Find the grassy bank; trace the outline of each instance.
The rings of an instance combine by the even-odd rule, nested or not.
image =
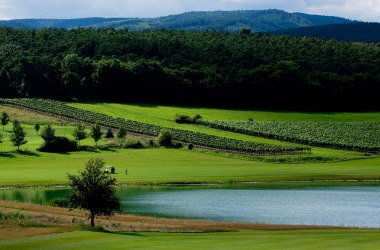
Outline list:
[[[2,215],[0,222],[0,230],[6,234],[0,234],[0,249],[164,249],[295,249],[315,249],[319,248],[334,249],[377,249],[380,244],[379,230],[338,228],[309,226],[266,225],[222,222],[214,222],[146,217],[131,215],[115,215],[109,219],[103,218],[98,218],[97,223],[101,230],[90,230],[84,225],[88,223],[84,212],[77,210],[20,203],[0,201],[0,211]]]
[[[4,186],[21,185],[39,185],[62,184],[67,182],[66,173],[75,173],[80,169],[84,169],[84,164],[89,158],[96,157],[105,158],[106,164],[115,165],[117,172],[116,177],[119,183],[199,183],[217,182],[276,181],[295,181],[300,180],[304,181],[321,180],[369,180],[380,179],[380,158],[373,158],[330,163],[282,164],[245,160],[237,158],[227,158],[213,153],[161,148],[163,149],[148,149],[142,150],[120,149],[92,152],[80,152],[64,154],[32,153],[4,153],[0,158],[0,185]],[[128,175],[125,174],[125,169],[128,169]]]
[[[221,233],[188,234],[182,233],[171,234],[165,233],[108,233],[102,232],[80,231],[39,236],[23,239],[16,239],[0,241],[0,246],[2,250],[11,249],[295,249],[320,249],[378,249],[380,245],[379,230],[317,230],[275,231],[270,232],[257,230],[258,231],[248,231]]]

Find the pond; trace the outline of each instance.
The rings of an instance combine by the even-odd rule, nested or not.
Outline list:
[[[362,227],[373,227],[380,228],[380,186],[331,186],[327,187],[321,186],[260,186],[204,187],[122,187],[118,189],[118,194],[121,200],[123,212],[129,213],[167,217],[199,219],[221,221],[245,222],[272,224],[317,225]],[[14,200],[45,204],[54,199],[68,194],[69,190],[65,189],[21,189],[17,190],[0,190],[0,199],[7,200]]]

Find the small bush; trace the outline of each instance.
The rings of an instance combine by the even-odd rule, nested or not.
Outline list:
[[[192,150],[194,148],[193,144],[189,144],[188,147],[189,150]]]
[[[66,198],[57,198],[51,201],[51,203],[52,206],[60,207],[64,208],[68,208],[69,206],[69,200]]]
[[[122,147],[125,148],[139,149],[146,148],[146,147],[140,140],[136,139],[128,138],[125,142]]]
[[[192,117],[191,117],[187,115],[176,114],[175,121],[176,123],[183,124],[195,124],[199,122],[202,118],[202,116],[198,114],[197,114]]]
[[[39,147],[38,151],[43,152],[52,152],[50,153],[59,152],[66,152],[77,151],[78,147],[76,142],[65,137],[55,137],[54,140],[48,142],[44,142],[40,148]]]
[[[108,128],[108,129],[105,135],[105,138],[110,139],[114,138],[114,134],[111,128]]]
[[[191,120],[190,116],[178,114],[176,114],[175,121],[176,123],[183,124],[188,124],[192,123],[192,118]]]
[[[158,137],[158,142],[160,146],[169,147],[171,147],[173,145],[172,140],[172,135],[168,130],[164,129],[162,129]]]

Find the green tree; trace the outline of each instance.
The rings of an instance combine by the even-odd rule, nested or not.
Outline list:
[[[99,124],[95,124],[91,129],[90,137],[91,135],[91,137],[94,141],[97,147],[97,143],[101,138],[103,134],[103,131],[102,133],[101,128]]]
[[[39,134],[40,126],[40,124],[36,123],[34,126],[35,132],[36,130],[37,136]]]
[[[164,129],[162,129],[158,137],[158,142],[160,146],[169,147],[171,147],[173,145],[172,142],[172,135],[168,130]]]
[[[42,139],[46,142],[52,142],[55,138],[55,129],[53,129],[51,125],[48,125],[44,127],[41,133],[41,135]]]
[[[116,183],[116,179],[111,177],[105,173],[102,169],[104,165],[104,160],[97,158],[93,159],[90,159],[87,163],[84,171],[80,172],[78,176],[76,175],[68,174],[69,185],[72,189],[72,192],[69,197],[70,205],[71,208],[78,208],[90,211],[89,212],[89,218],[91,221],[91,226],[95,227],[95,218],[98,216],[111,216],[116,212],[120,211],[120,202],[117,196],[115,187]]]
[[[106,133],[105,137],[108,139],[114,138],[114,136],[113,132],[111,128],[108,128],[107,132]]]
[[[9,123],[10,119],[9,115],[5,112],[2,112],[1,119],[0,117],[1,123],[1,124],[3,127],[3,132],[5,127],[8,123]]]
[[[120,139],[124,139],[126,137],[127,133],[126,129],[124,127],[120,127],[117,133],[117,138]]]
[[[79,124],[74,130],[73,134],[74,138],[78,141],[78,147],[80,147],[80,141],[86,139],[87,137],[86,129],[85,125],[81,124]]]
[[[12,141],[13,146],[16,146],[18,151],[20,150],[20,146],[26,144],[27,142],[27,140],[25,140],[26,134],[26,133],[21,125],[19,121],[15,120],[13,123],[13,128],[12,133],[10,137],[11,143]]]

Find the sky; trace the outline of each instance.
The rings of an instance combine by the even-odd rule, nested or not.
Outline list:
[[[231,10],[239,10],[276,9],[280,9],[292,12],[302,12],[311,14],[334,15],[356,20],[380,22],[380,0],[0,0],[0,19],[37,18],[70,18],[93,17],[155,17],[192,11]]]

